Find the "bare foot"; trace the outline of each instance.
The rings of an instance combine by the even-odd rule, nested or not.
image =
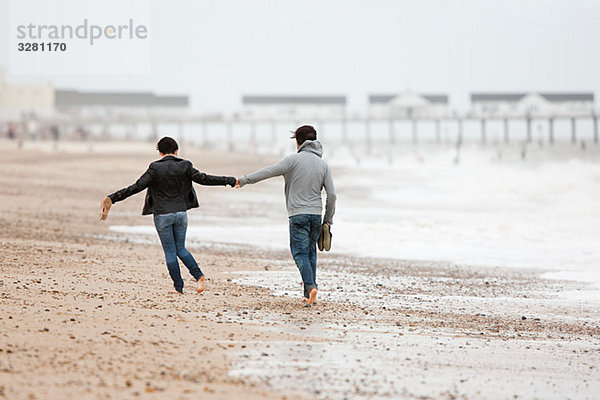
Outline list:
[[[317,292],[318,292],[316,288],[313,288],[310,292],[310,296],[308,300],[307,299],[307,303],[312,305],[312,304],[316,303]]]
[[[205,276],[201,276],[197,281],[197,292],[198,294],[203,292],[205,289],[206,288],[205,283]]]
[[[184,294],[175,290],[171,290],[167,293],[172,294],[177,294],[182,295]]]

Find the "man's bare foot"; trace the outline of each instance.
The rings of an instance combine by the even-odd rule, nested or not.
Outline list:
[[[197,281],[197,292],[198,294],[203,292],[205,289],[206,288],[205,283],[205,276],[201,276]]]
[[[318,292],[316,288],[313,288],[310,292],[310,296],[308,300],[307,299],[307,303],[312,305],[312,304],[316,303],[317,293]]]
[[[183,293],[181,292],[179,292],[175,290],[171,290],[167,293],[172,294],[176,294],[183,295]]]

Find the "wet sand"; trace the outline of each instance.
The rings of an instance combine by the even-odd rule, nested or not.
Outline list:
[[[247,399],[362,398],[596,398],[600,390],[600,311],[597,292],[589,284],[539,278],[546,271],[479,267],[431,262],[350,257],[334,252],[320,256],[318,306],[306,309],[301,301],[300,278],[288,252],[246,247],[231,247],[196,243],[191,250],[207,276],[207,291],[196,296],[190,275],[183,269],[186,285],[183,297],[166,294],[171,287],[160,246],[110,231],[109,224],[151,224],[149,217],[139,217],[143,201],[141,194],[112,207],[108,222],[97,221],[100,202],[107,193],[132,183],[155,157],[151,145],[93,144],[59,145],[58,151],[27,147],[20,152],[2,141],[0,156],[0,305],[0,399],[102,398],[243,398]],[[191,159],[198,168],[214,174],[240,174],[272,162],[272,158],[206,152],[186,148],[182,156]],[[236,190],[204,187],[199,194],[202,207],[190,213],[214,213],[235,211]]]

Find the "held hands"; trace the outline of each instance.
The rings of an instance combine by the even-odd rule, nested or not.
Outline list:
[[[227,184],[233,188],[237,188],[236,189],[240,188],[240,183],[238,178],[236,178],[232,177],[230,182]]]
[[[112,200],[108,197],[107,197],[102,201],[101,206],[101,212],[99,216],[100,221],[101,220],[106,220],[110,209],[112,205]]]
[[[238,179],[234,177],[230,177],[228,182],[227,183],[231,188],[235,188],[239,187],[239,181]]]

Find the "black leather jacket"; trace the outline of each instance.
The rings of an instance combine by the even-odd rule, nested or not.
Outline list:
[[[147,188],[144,207],[141,215],[156,214],[163,214],[187,210],[199,206],[197,196],[192,185],[192,181],[202,185],[226,185],[235,186],[236,178],[232,177],[208,175],[195,169],[190,161],[168,155],[159,160],[152,162],[147,170],[135,183],[108,196],[114,203],[121,201]]]

